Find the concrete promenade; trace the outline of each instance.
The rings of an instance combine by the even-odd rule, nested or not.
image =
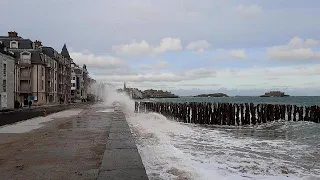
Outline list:
[[[37,106],[33,106],[29,109],[28,107],[24,107],[19,109],[15,109],[11,111],[5,112],[0,112],[0,126],[11,124],[28,119],[40,116],[43,116],[44,113],[48,114],[55,113],[60,111],[69,109],[74,108],[78,108],[92,104],[93,103],[73,103],[71,104],[59,104],[49,105]]]
[[[124,115],[120,110],[111,108],[104,112],[105,108],[96,106],[89,106],[76,109],[70,109],[64,112],[78,111],[80,114],[69,117],[61,117],[45,123],[45,126],[27,133],[19,134],[12,133],[8,134],[0,134],[0,179],[4,180],[19,179],[27,180],[28,179],[58,179],[100,179],[117,180],[121,179],[140,180],[148,179],[145,169]]]

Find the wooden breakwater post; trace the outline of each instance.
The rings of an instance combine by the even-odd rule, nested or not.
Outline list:
[[[217,125],[230,125],[234,126],[249,125],[253,125],[275,121],[279,120],[296,121],[311,121],[316,123],[320,123],[320,107],[316,105],[308,107],[294,105],[274,104],[263,104],[243,103],[238,104],[228,103],[199,103],[195,102],[185,103],[180,103],[150,102],[135,102],[135,112],[140,113],[155,112],[178,121],[186,123]]]

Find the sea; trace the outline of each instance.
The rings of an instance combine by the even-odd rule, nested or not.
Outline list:
[[[134,113],[134,101],[122,94],[110,94],[109,104],[114,101],[119,101],[124,107],[128,123],[135,137],[137,146],[148,175],[149,179],[183,179],[208,180],[223,179],[230,180],[265,179],[276,180],[291,179],[320,180],[320,124],[309,122],[289,122],[284,120],[253,126],[246,127],[226,126],[201,125],[181,123],[156,113]],[[242,97],[207,98],[197,97],[181,97],[183,98],[163,99],[151,99],[151,101],[162,102],[218,102],[241,103],[264,103],[291,104],[308,106],[313,105],[320,105],[320,97],[286,97],[280,98]]]
[[[188,102],[208,102],[215,103],[213,102],[222,103],[250,103],[259,104],[263,103],[272,104],[290,104],[294,105],[305,106],[320,105],[320,96],[300,96],[278,97],[267,97],[247,96],[236,96],[232,97],[213,97],[209,98],[205,97],[188,97],[172,98],[168,98],[150,99],[151,101],[160,102],[177,102],[181,103]]]

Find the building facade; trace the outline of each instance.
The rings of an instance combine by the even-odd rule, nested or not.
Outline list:
[[[29,39],[24,39],[18,36],[18,32],[12,32],[8,32],[8,36],[0,36],[0,41],[7,47],[9,52],[13,53],[16,57],[15,61],[14,76],[14,99],[26,105],[30,99],[35,104],[45,104],[62,102],[66,103],[70,101],[70,86],[71,68],[70,66],[71,58],[66,57],[52,48],[43,46],[40,40],[34,42]]]
[[[90,78],[88,74],[88,72],[85,65],[84,65],[81,67],[75,63],[73,61],[71,64],[71,81],[70,79],[71,85],[71,96],[72,102],[87,101],[88,97],[88,89],[90,85]]]
[[[11,82],[14,82],[14,76],[15,58],[13,54],[8,52],[6,47],[0,41],[0,110],[9,109],[13,109],[14,107],[14,84]]]

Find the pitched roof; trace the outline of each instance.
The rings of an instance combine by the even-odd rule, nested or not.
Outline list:
[[[0,53],[10,56],[14,58],[16,56],[12,54],[6,50],[6,46],[2,43],[0,43]]]
[[[64,57],[69,59],[70,57],[69,53],[67,49],[66,45],[65,43],[62,49],[61,54],[61,55],[65,56]]]
[[[55,50],[51,47],[41,47],[43,53],[52,58],[54,57],[54,54]]]
[[[2,42],[6,47],[10,48],[10,42],[13,41],[17,41],[18,43],[18,49],[33,49],[33,43],[30,39],[14,38],[10,38],[2,36],[0,36],[0,41],[2,41]]]
[[[31,53],[31,63],[34,64],[43,64],[45,63],[42,57],[41,56],[41,52],[39,51],[27,51]],[[19,60],[20,58],[20,56],[22,52],[14,52],[15,56],[17,57],[16,60]]]

